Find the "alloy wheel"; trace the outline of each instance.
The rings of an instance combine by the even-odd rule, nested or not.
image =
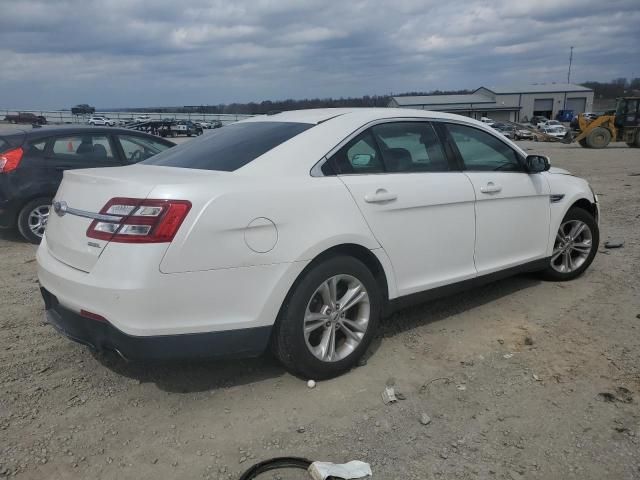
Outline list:
[[[369,324],[370,314],[370,304],[369,295],[363,283],[351,275],[341,274],[330,277],[316,289],[307,305],[304,320],[304,335],[307,347],[315,357],[324,362],[336,362],[348,357],[361,343],[366,333]]]
[[[50,205],[39,205],[32,210],[29,214],[28,219],[28,224],[29,228],[33,234],[40,238],[44,235],[44,233],[49,215],[50,211]]]
[[[570,220],[563,223],[560,227],[556,235],[553,253],[551,259],[551,265],[554,270],[560,273],[570,273],[580,268],[587,259],[593,248],[592,233],[588,225],[584,222],[580,220]]]

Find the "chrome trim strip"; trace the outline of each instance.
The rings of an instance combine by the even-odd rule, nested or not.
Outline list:
[[[85,218],[96,220],[103,222],[114,223],[118,223],[122,220],[123,216],[110,215],[91,212],[73,208],[67,206],[65,210],[65,214],[69,214]]]

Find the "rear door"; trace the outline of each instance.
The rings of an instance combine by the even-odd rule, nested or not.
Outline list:
[[[549,235],[550,214],[549,185],[543,175],[526,173],[520,154],[501,139],[479,128],[457,124],[447,124],[447,129],[464,168],[464,174],[471,180],[476,196],[475,208],[476,226],[475,265],[480,275],[489,273],[545,257]]]
[[[350,191],[362,212],[375,237],[389,256],[396,276],[399,295],[405,295],[476,276],[473,260],[475,227],[473,187],[466,176],[449,163],[437,134],[430,123],[419,121],[383,123],[372,127],[351,140],[330,159],[330,164]]]

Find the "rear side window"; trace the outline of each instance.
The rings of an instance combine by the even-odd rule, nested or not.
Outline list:
[[[114,156],[109,139],[103,135],[82,134],[73,136],[59,137],[54,139],[52,150],[55,157],[63,159],[86,162],[101,161],[114,161]]]
[[[34,154],[43,154],[45,150],[47,143],[47,139],[40,139],[36,140],[32,140],[27,143],[28,152]]]
[[[233,124],[223,127],[189,142],[179,145],[141,162],[142,164],[222,171],[235,171],[267,152],[312,127],[313,124],[286,122],[248,122]]]
[[[374,126],[372,130],[380,146],[387,172],[409,173],[416,172],[441,172],[449,170],[449,166],[440,142],[431,124],[423,122],[400,122],[396,123],[386,123]]]
[[[353,139],[343,147],[332,157],[331,161],[338,174],[365,174],[380,173],[384,172],[384,167],[381,155],[375,140],[370,130],[367,130]]]

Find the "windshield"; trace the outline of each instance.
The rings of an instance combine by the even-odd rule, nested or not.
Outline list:
[[[196,139],[165,151],[142,162],[144,164],[221,171],[234,171],[249,163],[270,150],[312,127],[313,124],[285,122],[240,122],[223,127]]]

